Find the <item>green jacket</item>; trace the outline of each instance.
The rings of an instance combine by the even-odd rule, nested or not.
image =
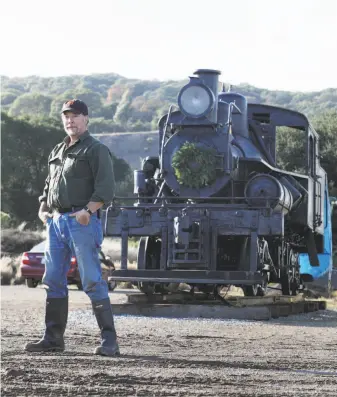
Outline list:
[[[48,162],[49,170],[42,196],[38,197],[40,202],[46,201],[49,208],[69,208],[73,206],[85,206],[89,201],[109,203],[113,199],[115,187],[112,156],[108,148],[93,137],[86,131],[75,144],[67,148],[68,137],[54,148],[49,156]]]

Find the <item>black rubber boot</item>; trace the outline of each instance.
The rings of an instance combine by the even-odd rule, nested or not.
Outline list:
[[[46,327],[43,338],[39,341],[34,343],[29,343],[25,346],[25,350],[31,352],[60,352],[64,351],[65,346],[63,337],[66,328],[68,313],[68,297],[63,298],[47,298],[46,303],[45,323]]]
[[[99,355],[108,356],[119,356],[120,354],[114,322],[110,300],[111,299],[107,298],[102,300],[92,302],[93,311],[96,317],[97,322],[101,332],[101,345],[95,349],[95,354]]]

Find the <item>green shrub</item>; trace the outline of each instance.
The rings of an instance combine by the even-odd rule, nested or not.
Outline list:
[[[9,214],[6,213],[1,211],[0,213],[0,217],[1,227],[3,229],[11,227],[12,223],[12,220]]]

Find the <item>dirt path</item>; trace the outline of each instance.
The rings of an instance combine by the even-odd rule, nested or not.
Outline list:
[[[130,316],[115,316],[122,356],[118,358],[106,358],[92,355],[92,351],[99,341],[98,329],[90,309],[89,300],[83,292],[72,290],[69,295],[71,308],[66,336],[67,349],[64,353],[43,355],[23,352],[25,342],[40,338],[43,328],[45,291],[41,288],[29,289],[23,286],[1,287],[1,396],[8,396],[230,396],[323,396],[337,396],[337,311],[329,310],[263,322],[191,320],[134,317]],[[125,295],[112,292],[110,300],[122,302]]]

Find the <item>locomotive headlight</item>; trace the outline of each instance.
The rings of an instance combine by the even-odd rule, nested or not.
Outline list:
[[[212,109],[215,101],[213,92],[206,86],[202,84],[189,84],[184,87],[181,90],[178,97],[178,103],[181,110],[186,116],[194,118],[198,118],[204,116],[209,113]]]

